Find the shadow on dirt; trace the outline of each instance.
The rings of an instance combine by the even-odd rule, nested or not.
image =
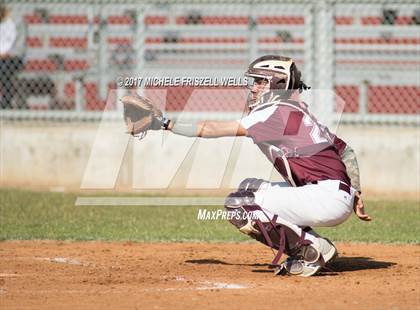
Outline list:
[[[196,259],[194,260],[188,260],[184,261],[187,263],[198,264],[207,264],[212,265],[210,264],[220,265],[224,265],[241,266],[260,267],[268,267],[272,265],[268,264],[256,264],[258,263],[252,264],[248,264],[232,263],[228,263],[220,260],[214,259]]]
[[[358,270],[381,269],[385,269],[397,264],[393,262],[377,261],[369,257],[340,257],[330,264],[329,268],[336,272],[358,271]]]
[[[397,264],[393,262],[377,261],[369,257],[339,257],[333,262],[325,269],[326,275],[333,275],[340,272],[347,272],[363,270],[378,269],[385,269]],[[272,272],[273,265],[267,264],[252,264],[230,263],[223,261],[215,259],[198,259],[194,260],[186,260],[185,263],[200,264],[207,264],[240,266],[259,267],[268,267],[268,269],[260,269],[252,270],[252,272],[258,272],[263,273],[268,272]]]

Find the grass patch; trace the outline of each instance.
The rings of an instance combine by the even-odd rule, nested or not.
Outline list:
[[[250,240],[247,236],[240,233],[231,225],[224,220],[208,221],[197,221],[197,210],[204,207],[178,206],[132,206],[110,207],[75,207],[76,194],[47,193],[13,190],[0,190],[0,240],[15,239],[98,240],[120,241],[124,240],[141,241],[195,241],[218,242],[237,242]],[[375,221],[368,223],[362,222],[353,217],[345,223],[336,227],[316,229],[320,232],[336,241],[349,241],[397,243],[419,243],[420,229],[420,203],[415,201],[400,202],[384,201],[367,201],[368,211]],[[206,207],[209,210],[215,210],[219,207]]]

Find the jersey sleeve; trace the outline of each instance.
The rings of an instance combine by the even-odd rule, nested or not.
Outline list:
[[[334,145],[337,150],[339,155],[341,156],[343,154],[344,150],[345,149],[347,145],[346,142],[339,138],[340,137],[335,136],[334,139]]]
[[[284,125],[283,119],[276,106],[272,106],[266,108],[259,111],[253,112],[243,118],[239,121],[242,127],[247,128],[247,136],[253,139],[254,143],[259,143],[269,141],[278,141],[283,139]]]

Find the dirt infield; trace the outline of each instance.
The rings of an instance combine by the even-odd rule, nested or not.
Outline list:
[[[1,309],[199,309],[420,309],[420,247],[415,245],[339,244],[340,258],[332,265],[332,269],[312,278],[288,277],[275,277],[267,264],[272,258],[271,252],[260,244],[217,244],[181,243],[163,244],[83,242],[23,242],[0,242],[0,295]]]

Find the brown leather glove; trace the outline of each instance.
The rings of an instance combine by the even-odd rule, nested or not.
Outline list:
[[[123,103],[124,107],[124,119],[126,123],[127,127],[127,133],[128,133],[134,136],[144,136],[148,130],[159,130],[163,128],[164,118],[160,109],[159,109],[147,98],[137,95],[128,95],[121,98],[121,102]]]

